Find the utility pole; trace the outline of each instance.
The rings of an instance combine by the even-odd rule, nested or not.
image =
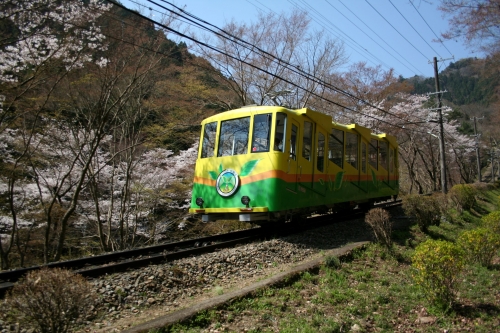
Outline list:
[[[475,145],[477,161],[478,179],[479,182],[482,182],[481,167],[480,159],[479,144],[479,136],[477,133],[477,128],[476,119],[477,119],[474,115],[473,120],[474,118],[474,127]]]
[[[437,61],[438,63],[437,57],[433,57],[434,62],[435,84],[438,102],[438,112],[439,134],[440,162],[441,176],[441,188],[443,193],[446,194],[447,192],[446,166],[444,134],[443,120],[442,111],[441,94],[439,81],[438,70]]]
[[[495,181],[495,166],[496,152],[495,147],[497,146],[496,144],[496,140],[495,143],[493,139],[490,135],[490,158],[492,171],[491,169],[492,178],[491,181],[493,184]],[[500,176],[500,163],[498,163],[498,168],[499,178]]]

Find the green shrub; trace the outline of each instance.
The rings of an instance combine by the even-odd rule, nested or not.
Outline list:
[[[461,212],[472,209],[476,203],[476,198],[478,191],[474,186],[467,184],[459,184],[452,187],[450,191],[450,197],[454,203],[458,211]]]
[[[457,282],[465,264],[464,254],[462,249],[458,246],[450,242],[430,239],[418,245],[412,257],[412,267],[414,268],[413,277],[417,285],[419,285],[430,302],[448,308],[450,307],[456,292]]]
[[[488,267],[492,264],[492,260],[494,256],[500,248],[500,234],[493,233],[490,229],[484,228],[479,228],[462,232],[457,239],[457,244],[464,249],[465,255],[469,262],[477,262],[484,266]]]
[[[500,235],[500,211],[494,211],[482,217],[481,221],[482,226],[486,228],[491,230],[493,232]]]
[[[325,266],[326,266],[333,269],[339,269],[341,266],[342,265],[340,259],[336,256],[332,255],[325,257]]]
[[[52,269],[42,268],[43,269],[28,272],[25,278],[15,285],[6,298],[6,302],[11,311],[11,318],[42,333],[61,333],[68,332],[76,324],[75,319],[84,318],[96,299],[89,282],[85,278],[70,271],[57,268]]]
[[[429,196],[413,195],[408,195],[402,199],[403,209],[407,215],[414,216],[420,228],[423,232],[427,231],[429,226],[434,225],[439,225],[441,219],[440,208],[438,202],[433,198]]]
[[[392,244],[391,236],[392,230],[392,226],[389,213],[385,210],[381,208],[374,208],[369,211],[365,216],[365,221],[372,229],[378,242],[384,245],[389,248]]]
[[[450,199],[449,195],[442,193],[433,193],[432,196],[436,203],[441,215],[441,218],[448,222],[453,222],[453,217],[451,207],[452,209],[453,205]]]

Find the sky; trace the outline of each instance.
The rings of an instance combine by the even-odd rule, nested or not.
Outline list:
[[[439,43],[434,41],[448,29],[448,19],[436,8],[440,0],[413,0],[413,4],[408,0],[175,0],[168,0],[188,12],[220,28],[233,19],[245,23],[255,22],[259,12],[289,13],[295,8],[306,10],[311,20],[311,25],[313,29],[326,31],[332,39],[343,40],[349,61],[344,70],[350,64],[362,61],[373,67],[380,65],[385,71],[393,67],[396,75],[408,78],[417,75],[427,77],[434,77],[433,58],[437,57],[440,72],[452,62],[469,57],[485,57],[482,53],[466,48],[461,40],[449,40]],[[158,19],[165,10],[155,4],[170,8],[169,4],[161,0],[121,0],[122,4],[131,9],[138,10],[148,16],[153,15],[153,19]]]

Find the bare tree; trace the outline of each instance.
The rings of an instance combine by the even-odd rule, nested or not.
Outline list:
[[[500,0],[441,0],[439,9],[445,13],[451,15],[449,22],[450,30],[442,34],[443,38],[448,39],[463,39],[468,47],[475,47],[492,54],[500,51]]]
[[[239,23],[233,20],[222,29],[232,34],[217,35],[214,42],[220,53],[201,48],[201,52],[209,59],[214,67],[219,71],[227,86],[237,94],[241,105],[272,103],[300,106],[306,105],[313,94],[321,94],[324,89],[321,81],[331,76],[338,67],[345,63],[346,59],[342,42],[329,39],[324,32],[310,32],[310,20],[306,13],[296,10],[289,14],[259,14],[256,22],[249,25]]]

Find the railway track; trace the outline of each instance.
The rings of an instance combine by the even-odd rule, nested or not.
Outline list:
[[[346,214],[335,214],[315,215],[306,219],[306,223],[293,223],[275,224],[264,227],[244,230],[218,235],[199,238],[129,250],[113,252],[102,255],[52,263],[42,266],[36,266],[14,270],[0,272],[0,297],[4,296],[7,290],[13,287],[15,283],[28,272],[45,267],[70,269],[87,278],[95,278],[104,275],[138,268],[211,252],[271,237],[278,237],[301,232],[331,223],[333,218],[337,222],[358,218],[365,213],[361,210],[353,210]],[[376,207],[391,207],[401,205],[400,200],[376,205]]]

